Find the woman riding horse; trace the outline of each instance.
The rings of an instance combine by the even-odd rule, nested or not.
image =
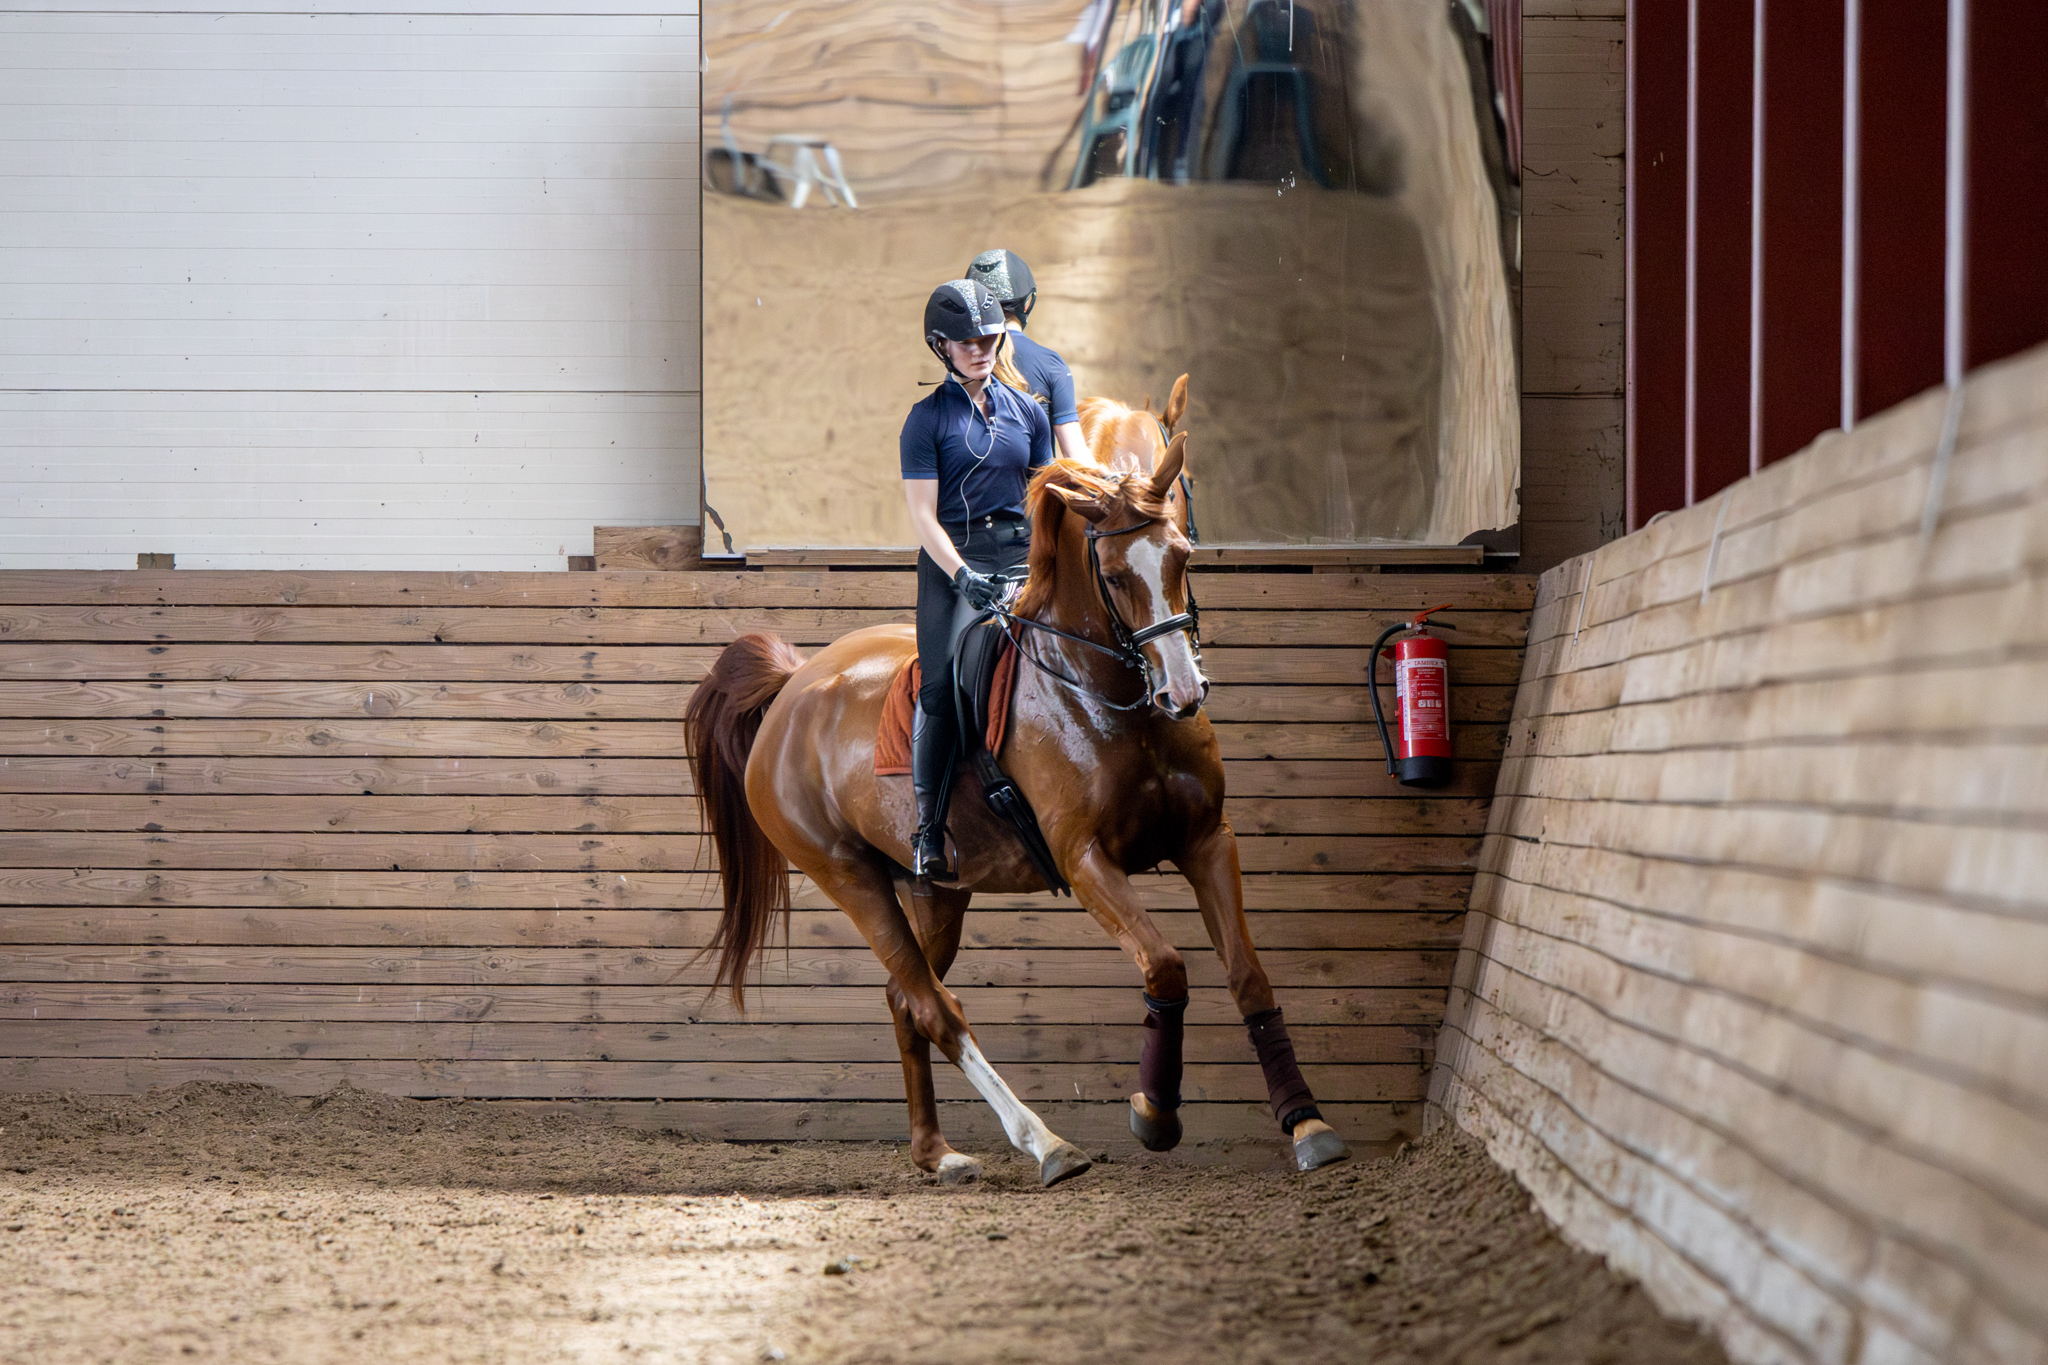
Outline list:
[[[929,297],[924,318],[925,340],[948,372],[935,392],[913,405],[901,431],[900,456],[905,498],[920,547],[917,563],[917,648],[922,681],[912,724],[912,781],[919,817],[911,868],[918,879],[948,881],[955,875],[946,855],[946,805],[959,737],[951,691],[953,643],[975,614],[989,606],[1003,591],[998,578],[1022,567],[1030,542],[1023,501],[1029,474],[1052,460],[1049,420],[1036,402],[991,378],[1006,330],[1001,306],[984,285],[965,279],[942,284]]]
[[[1005,248],[992,248],[974,257],[965,277],[985,285],[1002,308],[1008,335],[1005,340],[1006,360],[998,362],[998,377],[1033,394],[1046,408],[1052,427],[1055,448],[1060,457],[1086,463],[1094,459],[1083,430],[1072,372],[1059,353],[1029,337],[1025,331],[1037,300],[1037,285],[1025,260]]]
[[[1171,862],[1187,880],[1262,1069],[1272,1110],[1304,1171],[1348,1157],[1348,1149],[1318,1112],[1247,928],[1235,836],[1223,816],[1224,775],[1216,735],[1200,709],[1209,685],[1201,673],[1187,573],[1182,433],[1143,475],[1060,461],[1036,473],[1029,492],[1029,579],[1007,622],[1025,662],[1018,667],[1000,760],[1033,806],[1049,849],[1080,904],[1129,952],[1142,972],[1146,1010],[1138,1092],[1130,1098],[1130,1127],[1150,1150],[1178,1144],[1183,1022],[1190,996],[1183,957],[1148,915],[1131,875]],[[961,857],[955,886],[906,878],[913,837],[910,793],[875,772],[875,742],[896,677],[923,645],[922,621],[914,639],[902,625],[855,630],[807,660],[771,635],[747,635],[725,649],[693,697],[686,720],[696,786],[718,854],[725,895],[718,978],[741,1004],[748,969],[791,904],[785,856],[854,921],[891,976],[886,991],[905,1072],[915,1164],[949,1182],[975,1177],[980,1163],[950,1148],[940,1130],[929,1052],[934,1042],[997,1112],[1012,1143],[1038,1160],[1046,1186],[1088,1169],[1088,1160],[1021,1103],[979,1050],[958,999],[942,983],[958,951],[971,892],[1023,893],[1046,887],[1016,834],[975,800],[958,801],[951,825]]]

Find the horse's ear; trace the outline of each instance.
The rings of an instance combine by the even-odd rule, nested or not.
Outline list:
[[[1162,419],[1165,428],[1169,433],[1174,429],[1185,412],[1188,376],[1185,372],[1175,383],[1166,405]]]
[[[1107,510],[1099,500],[1083,492],[1054,484],[1046,484],[1045,491],[1057,496],[1067,508],[1091,523],[1098,524],[1108,515]]]
[[[1148,391],[1144,398],[1142,406],[1142,410],[1148,413],[1152,413],[1152,398]]]
[[[1183,432],[1175,435],[1160,459],[1151,480],[1151,489],[1154,496],[1163,499],[1169,494],[1182,470],[1186,454],[1187,434]]]

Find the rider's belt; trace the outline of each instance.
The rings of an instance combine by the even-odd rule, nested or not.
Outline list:
[[[948,532],[963,533],[978,529],[992,530],[999,526],[1005,527],[1018,524],[1024,521],[1024,517],[1014,512],[1002,511],[963,522],[950,522],[945,525]]]

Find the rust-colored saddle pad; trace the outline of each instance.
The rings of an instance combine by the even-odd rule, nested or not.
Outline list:
[[[912,750],[911,733],[915,699],[921,683],[921,670],[914,654],[899,668],[889,687],[876,740],[874,759],[876,776],[910,774]],[[1004,738],[1017,661],[1014,644],[1005,643],[995,666],[988,700],[987,751],[999,756]]]

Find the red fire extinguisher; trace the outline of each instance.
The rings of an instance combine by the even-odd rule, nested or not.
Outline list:
[[[1426,622],[1431,613],[1449,608],[1446,603],[1386,628],[1374,643],[1368,666],[1368,680],[1376,723],[1387,759],[1389,775],[1397,774],[1402,785],[1429,787],[1443,786],[1452,780],[1452,739],[1449,716],[1448,649],[1445,642],[1426,633],[1428,628],[1456,629],[1452,624]],[[1404,630],[1417,632],[1393,644],[1398,743],[1390,742],[1377,683],[1377,660],[1389,637]]]

